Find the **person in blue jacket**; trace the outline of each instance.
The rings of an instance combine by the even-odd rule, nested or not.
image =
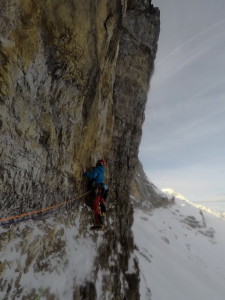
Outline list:
[[[93,168],[92,172],[87,172],[89,171],[84,170],[84,176],[88,177],[91,181],[92,186],[95,193],[95,198],[93,199],[92,206],[92,210],[94,211],[95,215],[95,225],[103,226],[104,221],[104,217],[106,213],[106,208],[104,203],[104,199],[103,195],[106,188],[104,184],[105,168],[106,164],[105,160],[101,159],[99,159],[95,167]]]

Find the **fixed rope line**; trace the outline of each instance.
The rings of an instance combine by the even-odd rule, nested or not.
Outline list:
[[[29,220],[38,220],[39,217],[38,216],[36,217],[32,216],[30,217],[16,220],[12,219],[13,220],[5,223],[2,223],[1,222],[0,227],[7,226],[11,224],[17,224],[15,223],[25,222]],[[59,209],[58,207],[56,210],[45,213],[43,216],[47,216],[45,215],[51,214],[58,211]]]
[[[88,192],[81,195],[71,200],[67,201],[64,202],[53,206],[49,207],[39,210],[27,213],[26,213],[19,215],[5,218],[1,219],[0,218],[0,222],[8,220],[20,218],[25,216],[32,215],[36,213],[38,213],[50,210],[56,208],[60,207],[69,203],[74,202],[74,201],[84,197],[85,196],[91,192],[89,190]]]

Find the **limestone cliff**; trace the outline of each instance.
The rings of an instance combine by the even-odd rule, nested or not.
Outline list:
[[[87,185],[82,176],[83,167],[90,167],[101,157],[107,160],[107,182],[111,191],[109,210],[111,227],[107,234],[107,243],[97,249],[95,253],[101,255],[99,262],[104,269],[114,273],[113,277],[105,276],[101,280],[114,299],[138,299],[138,266],[134,259],[135,270],[133,274],[127,273],[130,256],[134,246],[130,228],[132,223],[132,208],[129,197],[130,182],[135,170],[148,89],[156,53],[159,30],[159,11],[153,7],[150,0],[68,0],[64,1],[54,0],[0,0],[0,145],[0,209],[2,217],[52,205],[72,198],[87,190]],[[90,282],[95,283],[96,272],[86,286],[75,282],[75,292],[81,285],[84,295],[90,288]],[[119,258],[110,266],[109,257],[115,253]],[[68,219],[78,220],[81,211],[76,211]],[[85,212],[76,225],[86,224]],[[84,299],[94,299],[95,291]],[[1,273],[7,266],[7,260],[0,268]],[[62,236],[62,229],[59,233],[54,232],[54,236]],[[80,229],[77,239],[85,233]],[[23,284],[18,279],[17,284],[18,288]],[[34,263],[35,257],[28,255]],[[9,232],[13,235],[13,230],[10,226]],[[122,247],[118,253],[118,243]],[[101,299],[110,299],[103,295]]]
[[[164,206],[164,207],[173,203],[174,201],[174,197],[170,197],[170,200],[167,196],[167,195],[160,190],[149,180],[144,171],[143,168],[142,164],[139,162],[137,165],[135,174],[132,179],[131,184],[131,200],[134,207],[150,210],[151,210],[158,207]]]

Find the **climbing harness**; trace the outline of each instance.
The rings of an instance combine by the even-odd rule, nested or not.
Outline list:
[[[67,204],[72,203],[77,200],[84,197],[90,193],[92,191],[88,191],[88,192],[81,195],[71,200],[52,206],[39,210],[27,213],[22,214],[20,215],[9,217],[1,219],[0,218],[0,222],[6,221],[9,220],[16,219],[31,215],[38,213],[47,211],[51,210],[55,208],[57,208],[57,209],[53,211],[53,212],[57,211],[59,207],[63,206]],[[0,225],[0,226],[4,226],[20,222],[29,220],[34,218],[28,218],[18,221],[13,221],[1,224]],[[53,213],[52,212],[48,212],[51,213]]]

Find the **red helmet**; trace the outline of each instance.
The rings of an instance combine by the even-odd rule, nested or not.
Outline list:
[[[100,161],[99,159],[96,165],[97,166],[106,166],[106,161],[101,159]]]

